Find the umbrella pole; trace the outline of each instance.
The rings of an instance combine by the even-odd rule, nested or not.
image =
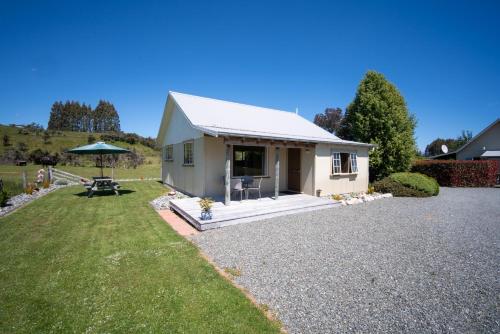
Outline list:
[[[100,156],[101,164],[101,177],[103,177],[103,156],[101,152]]]

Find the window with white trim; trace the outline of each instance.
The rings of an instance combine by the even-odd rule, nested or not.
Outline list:
[[[194,164],[193,157],[193,149],[194,143],[192,142],[185,142],[183,146],[184,146],[184,165],[192,165]]]
[[[173,145],[166,145],[164,149],[164,160],[167,161],[173,161]]]
[[[336,175],[341,174],[352,174],[358,172],[357,157],[357,153],[353,152],[332,152],[332,174]]]
[[[357,153],[350,153],[350,157],[351,173],[356,173],[358,172],[357,159]]]
[[[341,160],[340,153],[338,152],[334,152],[332,155],[332,173],[335,174],[340,174],[341,172]]]

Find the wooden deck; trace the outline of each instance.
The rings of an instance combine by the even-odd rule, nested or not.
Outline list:
[[[264,197],[260,199],[253,199],[240,201],[231,201],[231,205],[226,206],[220,201],[215,202],[212,208],[213,219],[205,221],[200,219],[200,208],[198,202],[201,199],[197,197],[180,199],[170,201],[170,208],[182,216],[197,229],[201,231],[242,223],[250,222],[280,216],[310,211],[330,208],[335,207],[341,204],[329,199],[315,197],[303,194],[294,194],[292,195],[282,195],[276,200],[270,197]]]

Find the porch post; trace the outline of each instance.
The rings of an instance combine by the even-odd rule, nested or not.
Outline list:
[[[279,181],[280,161],[280,149],[281,148],[277,147],[275,149],[275,192],[274,199],[278,199],[279,195]]]
[[[229,205],[231,200],[230,195],[230,173],[230,151],[231,145],[227,144],[226,147],[226,151],[225,172],[225,205]]]

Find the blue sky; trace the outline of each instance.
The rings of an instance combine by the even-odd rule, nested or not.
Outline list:
[[[100,98],[113,102],[121,117],[122,130],[156,136],[167,93],[171,90],[292,111],[298,106],[300,114],[309,119],[327,107],[345,107],[352,101],[358,84],[368,69],[380,71],[398,87],[418,120],[417,141],[420,149],[437,137],[457,137],[463,128],[476,133],[500,116],[500,2],[474,1],[371,1],[323,1],[249,1],[205,2],[179,1],[137,2],[115,1],[1,1],[0,6],[0,123],[26,123],[34,121],[46,125],[52,103],[57,100],[78,100],[95,106]]]

